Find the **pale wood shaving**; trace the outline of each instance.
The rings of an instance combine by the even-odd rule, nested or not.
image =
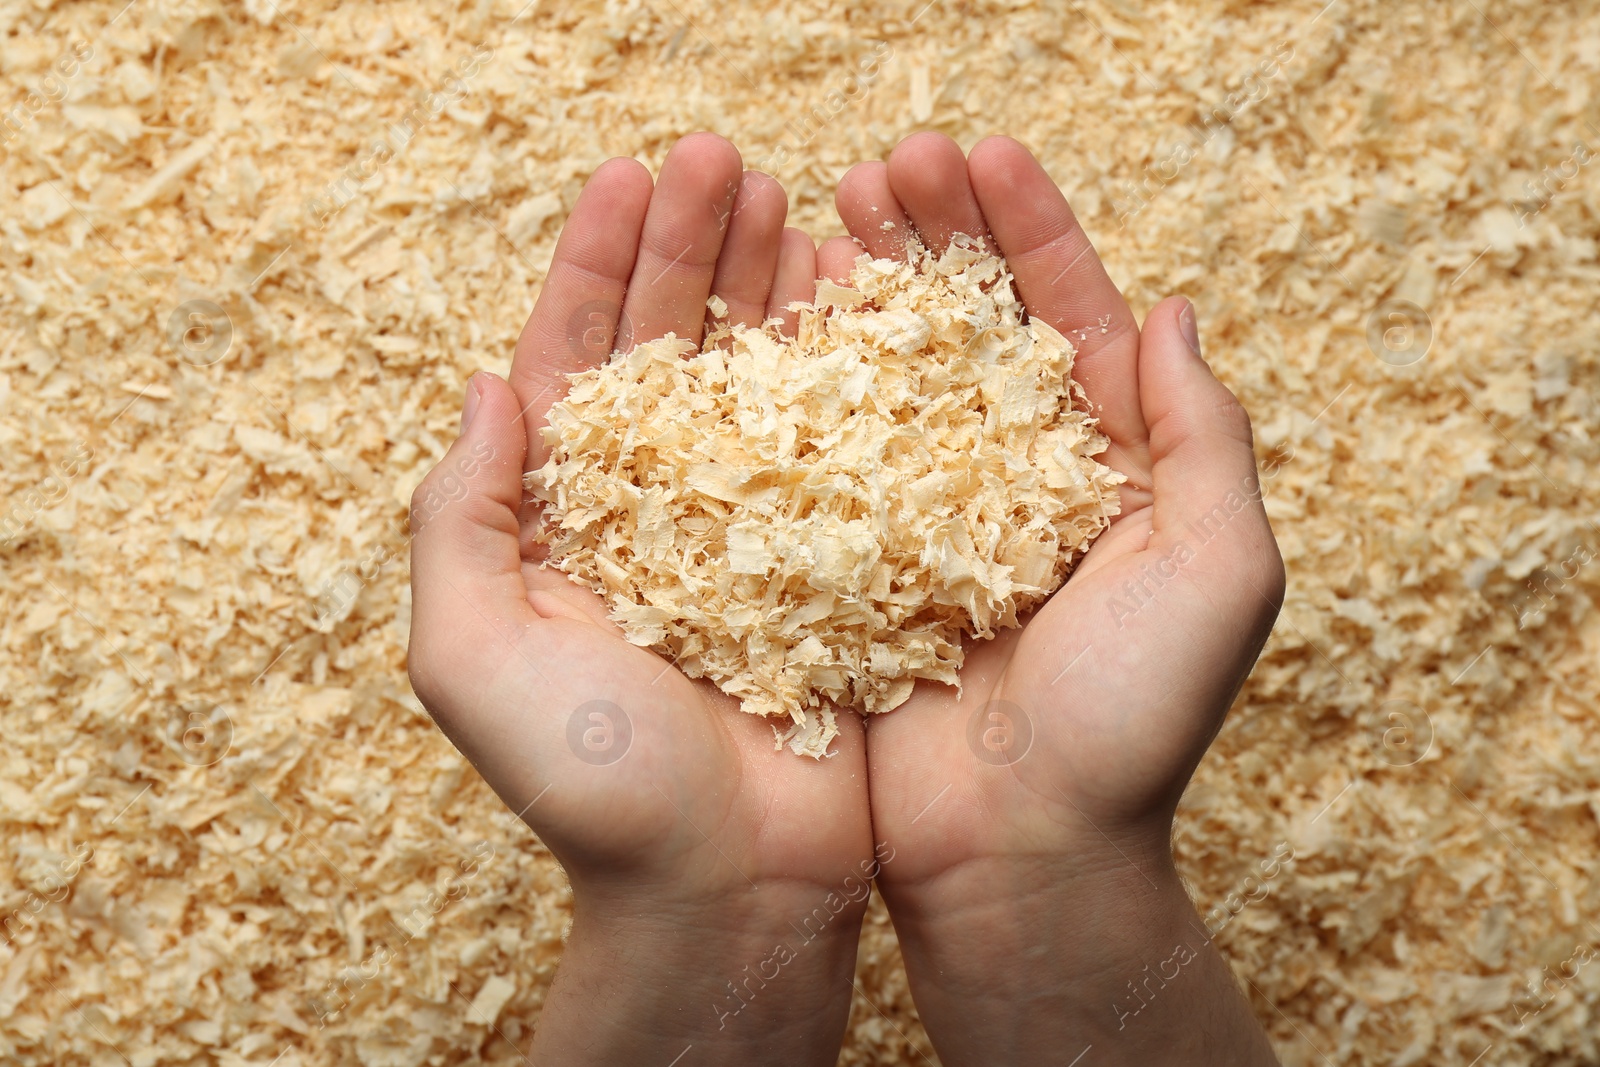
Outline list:
[[[699,350],[675,336],[647,343],[570,378],[570,393],[549,412],[547,464],[526,476],[527,486],[545,505],[547,560],[602,595],[630,642],[655,648],[691,677],[711,679],[749,712],[790,720],[778,739],[796,752],[820,757],[837,732],[835,704],[881,714],[905,702],[918,678],[958,686],[964,639],[1010,627],[1058,586],[1117,510],[1120,475],[1093,458],[1108,447],[1071,372],[1075,348],[1046,322],[1027,319],[1003,260],[965,238],[937,256],[913,242],[907,260],[857,259],[850,288],[824,281],[814,305],[799,305],[798,336],[790,342],[771,320],[760,328],[717,325]]]
[[[678,136],[717,129],[785,183],[792,223],[819,240],[837,232],[837,179],[917,127],[912,72],[927,67],[929,122],[969,149],[983,136],[1009,132],[1036,150],[1139,316],[1176,291],[1196,300],[1207,359],[1250,411],[1292,591],[1279,627],[1179,810],[1174,845],[1204,918],[1287,840],[1297,857],[1217,938],[1288,1065],[1542,1067],[1600,1063],[1600,965],[1555,990],[1600,909],[1600,624],[1594,484],[1600,333],[1594,302],[1600,170],[1560,177],[1591,122],[1600,49],[1586,5],[1458,5],[1447,19],[1400,18],[1381,0],[1235,5],[1219,20],[1113,3],[909,4],[490,3],[196,5],[40,0],[4,7],[0,73],[21,128],[0,147],[0,494],[4,688],[0,690],[0,909],[44,908],[0,955],[0,1063],[45,1067],[131,1062],[304,1065],[523,1064],[572,909],[560,869],[440,734],[406,688],[406,500],[456,434],[465,379],[485,367],[503,374],[581,184],[612,154],[657,168]],[[887,915],[873,896],[841,1067],[932,1062]],[[321,230],[304,209],[481,42],[496,50],[460,105],[429,125]],[[470,886],[323,1027],[307,1001],[371,958],[376,944],[485,836],[499,849]],[[1279,41],[1295,49],[1267,96],[1224,127],[1125,225],[1126,187],[1153,174]],[[1371,309],[1393,295],[1425,306],[1436,328],[1428,359],[1400,372],[1375,362],[1363,339]],[[236,331],[227,359],[203,369],[175,360],[163,334],[172,307],[194,297],[223,304]],[[179,761],[164,736],[176,705],[231,709],[234,752],[206,769]],[[1423,704],[1437,740],[1417,766],[1393,768],[1372,755],[1391,696]],[[215,146],[169,194],[127,214],[124,199],[204,136]],[[870,90],[818,127],[843,71],[890,46]],[[492,1031],[475,1022],[469,1000],[496,973],[518,985]],[[1513,978],[1513,1003],[1486,1015],[1455,977]],[[365,567],[360,592],[319,625],[319,590]],[[49,874],[92,844],[67,900],[50,901]],[[49,77],[77,40],[93,49],[52,103]],[[278,68],[310,39],[327,59],[309,76]],[[203,1046],[178,1026],[199,1019],[222,1023],[222,1046]],[[1524,1028],[1517,1019],[1530,987],[1552,998]],[[171,400],[126,393],[123,383],[167,385]],[[1519,221],[1531,184],[1549,203]]]

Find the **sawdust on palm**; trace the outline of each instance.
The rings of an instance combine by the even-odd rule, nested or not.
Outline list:
[[[913,242],[907,260],[858,258],[849,289],[824,282],[816,304],[802,306],[794,340],[764,327],[717,325],[700,346],[670,336],[615,355],[603,366],[572,375],[570,393],[549,412],[550,459],[526,483],[543,502],[550,562],[602,595],[630,641],[657,649],[691,677],[709,677],[751,712],[788,720],[778,739],[797,752],[820,757],[837,732],[834,704],[885,713],[907,700],[918,678],[957,685],[965,636],[990,637],[1050,594],[1116,512],[1119,474],[1093,458],[1108,447],[1071,372],[1075,348],[1056,329],[1026,316],[1003,260],[967,239],[936,255]]]

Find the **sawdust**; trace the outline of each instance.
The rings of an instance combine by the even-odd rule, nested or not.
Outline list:
[[[1093,458],[1108,447],[1071,372],[1075,348],[1046,322],[1028,321],[1003,260],[962,237],[937,256],[913,240],[905,260],[857,259],[849,288],[827,283],[813,305],[798,305],[798,335],[785,339],[774,319],[759,328],[718,324],[699,347],[671,336],[614,355],[601,367],[571,375],[568,395],[549,413],[549,460],[525,480],[543,507],[549,561],[601,595],[629,640],[661,651],[689,677],[710,677],[748,713],[790,720],[776,737],[798,754],[821,757],[837,733],[835,705],[883,714],[905,702],[919,678],[958,687],[964,637],[993,637],[1055,590],[1115,513],[1121,476]]]
[[[1595,15],[1586,5],[1479,5],[1442,1],[1131,7],[1122,3],[608,4],[206,4],[44,1],[0,6],[0,538],[0,731],[0,919],[0,1060],[49,1065],[172,1062],[315,1064],[517,1063],[537,1020],[571,904],[557,866],[440,737],[405,686],[405,500],[454,435],[467,374],[505,369],[560,227],[585,177],[612,153],[658,163],[678,135],[711,127],[780,171],[797,223],[821,238],[837,229],[830,196],[842,170],[926,124],[960,140],[1012,132],[1041,154],[1140,314],[1174,290],[1194,298],[1209,359],[1251,411],[1291,590],[1274,638],[1179,812],[1178,863],[1288,1064],[1573,1065],[1600,1062],[1600,969],[1587,959],[1600,902],[1595,489],[1597,216]],[[858,958],[858,995],[842,1063],[921,1063],[926,1050],[889,925],[875,904]],[[1426,320],[1373,318],[1392,299],[1418,305]],[[1262,888],[1262,861],[1293,853]]]

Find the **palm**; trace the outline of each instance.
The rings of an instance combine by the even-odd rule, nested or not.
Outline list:
[[[505,626],[498,606],[486,612],[445,594],[454,627],[430,643],[455,642],[457,663],[493,662],[471,708],[434,714],[509,806],[527,819],[573,873],[593,869],[633,880],[652,879],[690,897],[781,879],[833,886],[871,851],[861,722],[844,716],[835,758],[817,762],[775,750],[771,725],[737,712],[737,702],[624,639],[599,597],[539,563],[531,537],[538,519],[525,502],[519,519],[521,559],[504,578],[520,628]],[[776,181],[741,174],[738,153],[722,138],[695,134],[673,148],[654,187],[645,169],[631,160],[612,160],[590,179],[562,234],[543,290],[517,347],[506,405],[523,411],[530,470],[546,457],[541,435],[549,405],[563,394],[565,374],[594,365],[614,349],[669,333],[699,341],[710,295],[723,297],[735,322],[756,323],[789,301],[811,299],[815,278],[814,246],[801,232],[782,228],[787,203]],[[480,649],[489,629],[514,646]]]
[[[691,681],[661,658],[626,642],[612,626],[568,617],[502,661],[505,669],[493,681],[487,707],[507,709],[502,722],[480,714],[477,735],[457,740],[513,810],[523,810],[549,846],[573,869],[600,869],[627,878],[670,870],[686,899],[771,881],[834,882],[868,850],[861,770],[864,753],[859,722],[852,722],[839,758],[820,765],[774,750],[772,730],[707,683]],[[581,609],[601,610],[599,599],[576,588],[555,593]],[[531,602],[550,592],[548,577],[527,580]]]
[[[897,256],[912,229],[937,250],[959,232],[983,237],[1007,258],[1028,311],[1064,332],[1080,350],[1075,369],[1112,445],[1102,459],[1127,476],[1120,514],[1068,582],[1021,628],[969,647],[959,696],[951,688],[922,682],[905,705],[867,725],[875,830],[911,857],[886,875],[911,880],[933,876],[974,859],[1039,849],[1068,825],[1104,827],[1176,802],[1171,782],[1185,782],[1260,643],[1239,642],[1239,627],[1264,637],[1275,609],[1270,588],[1242,603],[1221,605],[1238,623],[1230,633],[1217,632],[1218,595],[1207,589],[1207,576],[1237,561],[1238,552],[1198,554],[1175,580],[1156,588],[1147,575],[1162,559],[1183,515],[1169,486],[1204,442],[1178,439],[1140,388],[1140,330],[1053,182],[1019,143],[995,137],[974,148],[969,162],[947,137],[919,134],[898,146],[887,164],[859,165],[840,184],[837,205],[855,240],[836,238],[818,252],[822,272],[841,279],[861,246],[876,256]],[[1129,599],[1125,584],[1142,582],[1156,595]],[[1195,696],[1207,697],[1216,715],[1195,717]],[[1273,584],[1268,567],[1260,584]]]

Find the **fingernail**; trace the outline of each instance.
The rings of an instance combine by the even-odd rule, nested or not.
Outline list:
[[[480,395],[478,377],[475,373],[467,384],[461,421],[461,433],[465,434],[469,428],[479,405]]]
[[[1179,312],[1178,321],[1181,334],[1195,356],[1200,357],[1201,353],[1196,314],[1194,305],[1186,300],[1184,308]]]

